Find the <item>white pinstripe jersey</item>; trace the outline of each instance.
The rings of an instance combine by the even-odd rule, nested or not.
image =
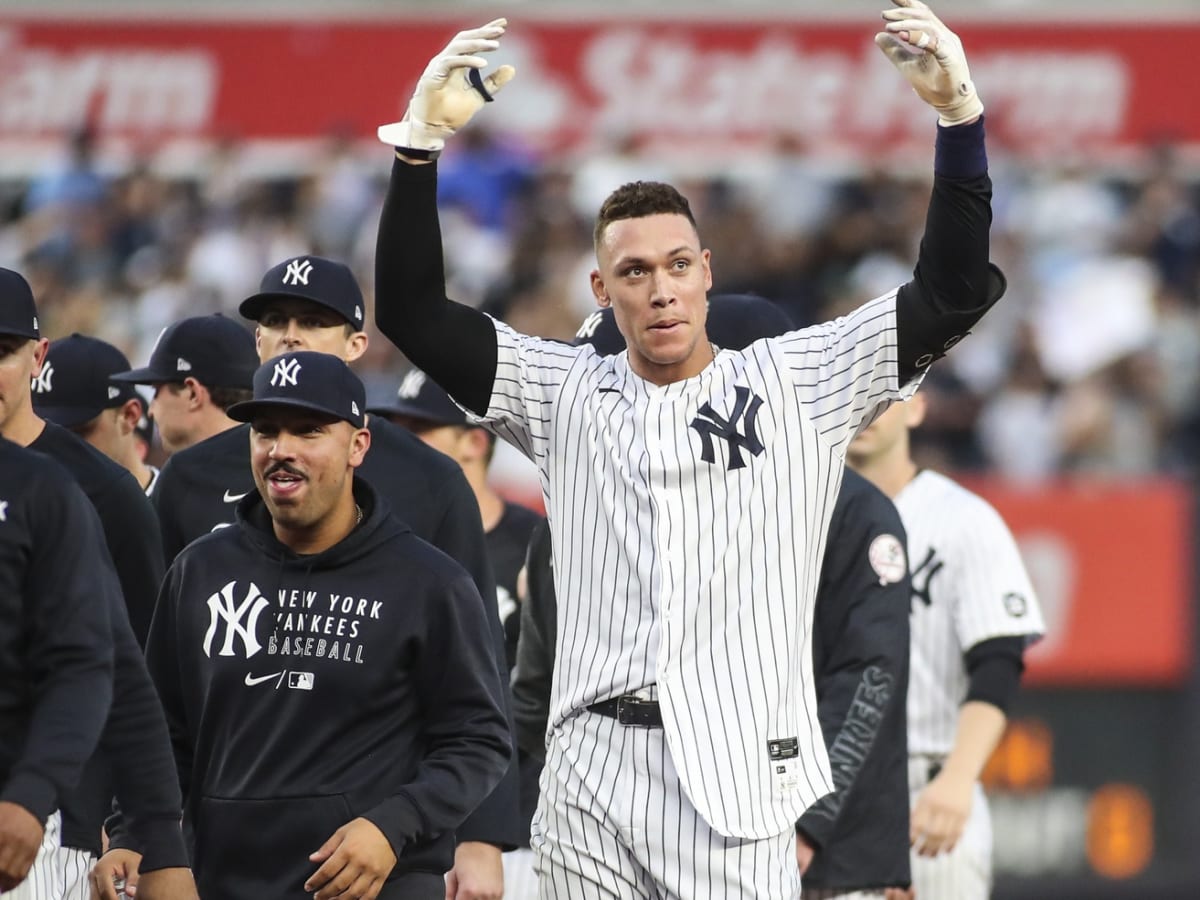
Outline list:
[[[948,754],[954,745],[959,710],[969,685],[963,655],[977,643],[992,638],[1014,636],[1038,637],[1045,631],[1040,608],[1014,538],[997,512],[986,501],[939,473],[923,470],[893,499],[907,531],[913,589],[909,688],[907,698],[909,753]]]
[[[828,525],[841,480],[845,448],[859,428],[898,392],[895,327],[895,291],[832,323],[757,342],[742,352],[723,350],[699,376],[659,387],[633,374],[625,353],[613,357],[523,335],[497,322],[498,363],[486,424],[526,453],[538,465],[552,532],[558,609],[557,646],[550,713],[551,727],[591,703],[656,685],[670,751],[690,800],[714,830],[731,837],[766,838],[789,830],[800,813],[832,787],[810,674],[812,609]]]

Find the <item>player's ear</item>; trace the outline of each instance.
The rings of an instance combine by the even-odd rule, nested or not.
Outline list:
[[[119,420],[122,436],[126,435],[134,431],[143,414],[142,402],[138,399],[132,397],[119,408]]]
[[[33,348],[34,362],[32,374],[36,378],[40,373],[48,352],[49,340],[45,338],[41,338],[33,341],[34,346]]]
[[[710,291],[713,285],[713,280],[711,266],[711,251],[708,249],[704,249],[701,254],[701,260],[705,277],[705,289]]]
[[[349,465],[353,468],[359,467],[363,462],[371,443],[371,433],[366,427],[355,429],[351,437],[349,459]]]
[[[611,305],[611,300],[609,297],[599,270],[593,270],[590,274],[590,281],[593,294],[599,307],[605,308]]]
[[[261,364],[267,361],[263,355],[263,347],[261,331],[261,326],[256,323],[254,332],[255,336],[256,353]]]
[[[368,344],[369,339],[367,333],[363,331],[357,331],[349,335],[346,340],[344,359],[348,364],[360,358],[365,354]]]

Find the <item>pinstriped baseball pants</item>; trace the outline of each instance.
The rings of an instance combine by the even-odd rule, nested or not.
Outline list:
[[[799,897],[800,885],[792,831],[763,841],[728,838],[713,831],[693,807],[679,781],[661,728],[626,727],[606,716],[584,712],[564,722],[550,738],[538,805],[532,824],[532,843],[539,875],[539,896],[545,900],[671,900],[757,898],[788,900]]]
[[[47,820],[43,841],[27,879],[13,891],[3,894],[3,900],[90,900],[88,877],[93,861],[91,855],[85,851],[60,847],[61,821],[60,813],[56,812]]]

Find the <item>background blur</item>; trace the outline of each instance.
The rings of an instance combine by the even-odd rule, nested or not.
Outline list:
[[[568,339],[589,310],[590,221],[608,190],[636,177],[674,180],[693,201],[720,291],[753,291],[779,302],[801,326],[834,315],[907,279],[916,255],[930,183],[934,119],[870,42],[879,22],[877,0],[839,0],[834,14],[811,0],[628,2],[290,2],[10,0],[0,3],[0,264],[24,271],[36,289],[47,337],[87,331],[116,343],[140,366],[163,326],[183,316],[235,308],[269,266],[292,253],[318,252],[353,263],[370,294],[376,223],[391,154],[373,140],[375,125],[398,118],[422,66],[457,30],[506,14],[512,27],[497,61],[517,64],[518,78],[454,143],[439,165],[450,293],[533,333]],[[963,39],[987,113],[995,197],[994,258],[1010,278],[1007,297],[927,381],[933,404],[918,447],[924,462],[960,476],[998,506],[1020,537],[1051,631],[1031,655],[1028,686],[990,771],[1000,898],[1200,898],[1200,776],[1200,681],[1196,674],[1196,488],[1200,441],[1200,123],[1192,61],[1200,42],[1200,5],[1195,1],[945,0],[935,7]],[[378,396],[396,389],[405,362],[376,334],[360,371]],[[540,503],[527,466],[502,453],[495,476],[509,495]]]

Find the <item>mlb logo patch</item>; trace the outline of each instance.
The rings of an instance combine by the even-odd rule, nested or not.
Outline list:
[[[290,689],[310,691],[313,690],[314,680],[313,672],[290,672],[288,675],[288,686]]]

